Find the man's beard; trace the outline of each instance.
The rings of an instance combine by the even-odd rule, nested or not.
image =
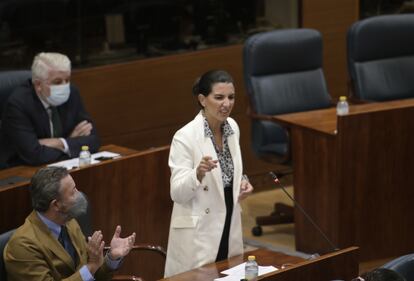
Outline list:
[[[72,206],[68,207],[67,210],[61,212],[65,217],[66,215],[66,220],[69,220],[73,218],[76,218],[86,213],[88,205],[88,202],[82,192],[78,192],[78,196],[76,197],[75,201]]]

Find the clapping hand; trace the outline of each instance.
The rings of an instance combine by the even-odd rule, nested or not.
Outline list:
[[[89,270],[93,275],[103,263],[104,259],[103,255],[103,251],[105,244],[103,240],[103,236],[101,231],[95,231],[92,236],[88,237],[87,249],[88,255],[88,261],[87,266]]]
[[[121,226],[118,225],[115,230],[115,232],[111,241],[110,246],[110,258],[115,260],[121,258],[125,257],[127,255],[134,245],[136,236],[135,232],[130,235],[130,236],[123,238],[120,237],[121,233]]]

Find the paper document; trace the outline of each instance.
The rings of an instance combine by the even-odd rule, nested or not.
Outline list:
[[[102,152],[95,153],[91,155],[91,164],[95,164],[100,162],[103,160],[105,160],[117,158],[121,156],[120,154],[106,151],[102,151]],[[79,158],[72,158],[74,159],[70,159],[58,162],[48,165],[49,167],[52,166],[57,166],[64,167],[69,170],[80,167],[79,166]]]
[[[247,263],[243,263],[236,266],[226,270],[225,270],[220,273],[227,275],[227,276],[219,278],[213,279],[216,281],[239,281],[245,277],[245,264]],[[272,266],[259,266],[258,269],[258,274],[259,276],[264,275],[268,273],[273,272],[278,270],[276,267]]]

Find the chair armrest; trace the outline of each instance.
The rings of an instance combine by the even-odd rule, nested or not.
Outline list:
[[[162,247],[158,245],[147,244],[143,244],[143,243],[141,244],[135,244],[132,248],[131,250],[134,251],[153,251],[158,253],[164,257],[165,259],[166,255],[166,250]],[[105,253],[111,249],[109,248],[111,247],[107,246],[103,248]]]
[[[131,275],[114,275],[111,280],[116,280],[121,281],[119,280],[125,281],[129,280],[134,281],[144,281],[144,279],[142,279],[142,278]]]
[[[259,114],[253,111],[249,105],[247,109],[247,115],[252,119],[267,121],[273,122],[276,123],[283,128],[287,138],[289,145],[287,146],[288,148],[287,154],[280,157],[274,158],[276,157],[264,155],[260,156],[264,161],[272,163],[285,165],[289,163],[291,160],[291,153],[290,148],[291,150],[290,141],[290,127],[287,125],[274,119],[273,115]]]
[[[255,112],[249,107],[248,106],[247,112],[248,116],[252,119],[259,120],[268,121],[276,123],[287,131],[288,131],[290,127],[284,123],[279,121],[280,120],[275,120],[274,116],[278,116],[277,115],[273,115],[259,114]]]
[[[272,117],[272,115],[268,115],[253,113],[251,113],[250,116],[253,119],[268,121],[270,121],[275,122],[275,121]]]
[[[144,244],[136,244],[132,247],[131,251],[152,251],[157,253],[166,258],[166,250],[162,247],[158,245]],[[133,275],[114,275],[111,280],[118,280],[118,281],[122,280],[127,281],[127,280],[138,281],[143,281],[145,280],[141,278]],[[104,252],[110,251],[110,247],[106,246],[108,247],[104,247]]]
[[[132,250],[136,251],[141,250],[153,251],[158,253],[164,257],[165,259],[166,257],[166,250],[162,247],[158,245],[144,244],[137,244],[133,246]]]

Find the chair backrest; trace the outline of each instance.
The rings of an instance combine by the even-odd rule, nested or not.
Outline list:
[[[414,281],[414,254],[408,254],[395,259],[389,262],[382,266],[382,268],[386,268],[395,271],[401,275],[407,280],[405,281]]]
[[[357,22],[352,25],[348,32],[347,38],[348,68],[353,85],[353,90],[356,97],[365,100],[381,101],[399,99],[414,97],[414,14],[402,14],[400,15],[387,15],[368,18]]]
[[[247,39],[245,43],[243,56],[244,62],[244,78],[251,108],[256,114],[273,115],[311,110],[329,107],[331,103],[322,68],[322,40],[321,35],[318,31],[311,29],[284,29],[256,34]],[[258,156],[268,153],[274,153],[282,155],[288,151],[286,133],[283,128],[274,122],[253,120],[252,127],[252,137],[253,149]]]
[[[0,235],[0,281],[7,281],[7,275],[4,263],[3,256],[4,249],[10,238],[13,234],[15,231],[14,229]]]
[[[8,71],[0,72],[0,146],[5,147],[8,145],[4,139],[1,129],[1,123],[4,107],[8,98],[15,88],[19,86],[24,84],[27,80],[31,78],[31,71],[21,70],[23,71]],[[6,159],[8,158],[8,155],[0,155],[0,170],[8,167],[6,163]]]
[[[31,78],[31,71],[23,70],[19,71],[8,71],[0,72],[0,120],[1,120],[3,112],[3,108],[8,98],[15,88],[24,84],[27,80]]]

